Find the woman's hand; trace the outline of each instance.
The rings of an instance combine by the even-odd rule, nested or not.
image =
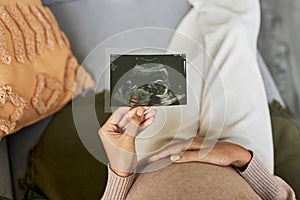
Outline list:
[[[136,167],[137,163],[136,153],[135,148],[135,140],[136,136],[153,123],[156,114],[156,110],[150,110],[148,113],[149,107],[138,107],[134,108],[126,107],[122,107],[117,109],[102,127],[99,131],[99,135],[101,139],[107,155],[110,165],[111,169],[117,174],[124,177],[128,176],[133,173]]]
[[[245,169],[252,158],[252,153],[239,145],[224,141],[217,141],[213,148],[204,156],[200,155],[200,150],[205,152],[206,147],[202,147],[205,138],[196,137],[183,142],[177,143],[167,147],[155,155],[150,157],[149,160],[151,162],[164,158],[169,157],[172,161],[176,163],[195,162],[200,162],[212,164],[222,166],[228,166],[230,165],[235,167],[242,171]]]

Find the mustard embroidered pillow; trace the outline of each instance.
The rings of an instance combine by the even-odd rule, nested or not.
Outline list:
[[[42,6],[40,0],[0,0],[0,139],[5,136],[14,133],[23,127],[34,123],[59,110],[75,95],[87,88],[94,86],[94,82],[90,76],[78,63],[76,59],[72,54],[68,41],[66,37],[59,27],[52,12],[47,8]]]

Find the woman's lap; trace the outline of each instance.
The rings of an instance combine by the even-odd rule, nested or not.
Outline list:
[[[187,199],[191,200],[196,199],[206,199],[204,200],[213,199],[215,200],[220,199],[260,199],[256,194],[240,175],[231,167],[221,167],[213,165],[201,163],[186,163],[182,164],[173,164],[163,169],[152,172],[140,174],[136,180],[128,194],[127,199],[131,200],[138,199],[153,199],[151,200],[160,199]]]

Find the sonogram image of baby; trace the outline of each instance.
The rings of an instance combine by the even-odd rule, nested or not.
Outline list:
[[[110,57],[115,59],[111,61],[110,77],[111,95],[111,106],[137,106],[141,105],[158,106],[183,105],[186,104],[186,83],[185,60],[185,55],[180,54],[164,55],[115,55],[115,54]]]

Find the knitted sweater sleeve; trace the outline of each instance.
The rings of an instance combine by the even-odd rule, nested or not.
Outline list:
[[[247,167],[245,171],[241,172],[239,170],[240,175],[244,178],[256,193],[264,200],[292,200],[296,199],[295,194],[292,188],[284,181],[279,177],[277,176],[271,175],[264,166],[258,157],[254,154],[252,159]]]
[[[276,176],[271,175],[264,166],[257,156],[254,154],[252,159],[244,172],[239,171],[240,174],[247,182],[258,195],[264,200],[295,200],[295,194],[292,188],[284,181],[280,178]],[[117,175],[108,167],[108,179],[106,187],[102,200],[112,200],[110,199],[118,200],[122,200],[126,199],[126,197],[135,179],[135,174],[128,177],[121,177]]]
[[[131,187],[133,183],[135,178],[135,174],[132,175],[128,177],[123,177],[119,176],[113,172],[109,166],[108,167],[108,178],[106,188],[103,196],[102,196],[101,200],[123,200],[126,198],[127,194]]]

